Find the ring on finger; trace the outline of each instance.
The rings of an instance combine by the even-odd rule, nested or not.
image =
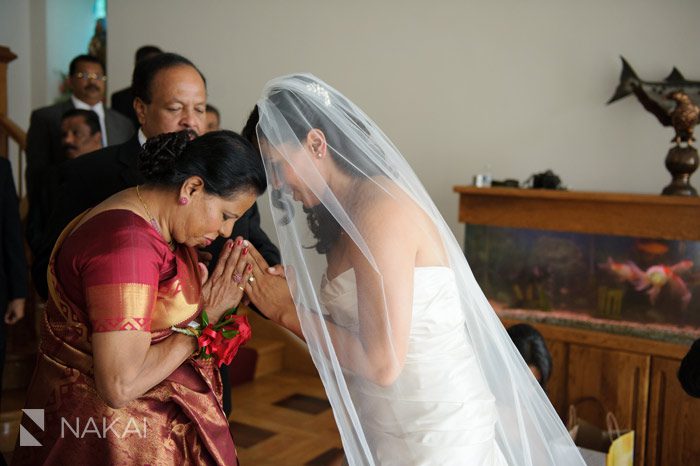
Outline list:
[[[251,275],[248,279],[248,282],[252,284],[255,280],[255,277]]]
[[[241,283],[242,279],[242,275],[240,273],[236,273],[233,275],[233,279],[235,283]]]
[[[245,288],[239,285],[238,287],[240,289],[238,290],[245,291]]]

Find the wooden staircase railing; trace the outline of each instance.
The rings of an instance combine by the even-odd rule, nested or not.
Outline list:
[[[8,89],[7,74],[8,64],[18,57],[8,47],[0,46],[0,157],[9,158],[9,140],[15,141],[19,149],[18,158],[18,190],[21,198],[24,194],[24,183],[23,168],[24,162],[23,158],[26,150],[26,132],[8,117]]]
[[[25,131],[5,114],[0,113],[0,131],[5,132],[4,137],[15,141],[22,152],[26,150],[26,140],[27,136]],[[1,155],[7,157],[7,147],[5,147]],[[7,139],[5,142],[7,146]]]

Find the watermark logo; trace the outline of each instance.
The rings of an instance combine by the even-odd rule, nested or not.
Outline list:
[[[101,420],[101,431],[99,422],[92,417],[83,420],[82,429],[80,418],[76,418],[73,424],[65,418],[61,417],[61,438],[65,438],[68,433],[76,438],[84,438],[88,435],[103,439],[110,435],[120,439],[136,434],[140,438],[145,438],[147,433],[147,425],[146,418],[143,418],[142,430],[138,421],[134,418],[130,416],[124,426],[116,426],[119,424],[123,425],[122,418],[114,417],[111,421],[103,417]]]
[[[39,427],[44,432],[44,409],[22,409],[25,415]],[[31,434],[26,430],[24,426],[20,425],[20,446],[42,446],[40,442]]]
[[[103,417],[101,421],[91,417],[82,420],[77,417],[72,421],[61,416],[60,421],[60,438],[71,436],[77,438],[93,437],[103,439],[109,435],[121,439],[135,434],[140,438],[145,438],[147,433],[147,419],[138,420],[130,416],[125,423],[123,418],[115,417],[110,419]],[[26,415],[41,431],[45,431],[44,409],[22,409]],[[43,446],[40,442],[20,424],[20,446]]]

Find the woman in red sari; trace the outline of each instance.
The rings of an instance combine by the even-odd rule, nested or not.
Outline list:
[[[230,308],[239,304],[250,270],[239,257],[248,253],[245,240],[229,240],[211,277],[197,260],[194,248],[207,245],[219,235],[230,236],[234,223],[266,188],[265,175],[261,160],[250,145],[234,132],[218,131],[193,139],[188,132],[164,134],[148,141],[138,163],[148,183],[118,193],[72,221],[55,246],[49,268],[50,296],[43,324],[38,360],[26,403],[25,417],[12,463],[20,465],[54,464],[59,465],[105,464],[152,465],[199,464],[237,465],[236,453],[221,403],[221,379],[213,360],[196,359],[197,339],[174,331],[174,327],[185,328],[205,310],[210,322],[215,322]]]

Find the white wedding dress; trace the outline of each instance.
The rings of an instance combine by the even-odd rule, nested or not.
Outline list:
[[[448,267],[418,267],[414,273],[414,294],[408,351],[403,369],[395,383],[388,387],[382,387],[345,371],[348,389],[374,459],[377,465],[503,465],[507,464],[495,440],[495,426],[497,418],[495,400],[487,385],[468,339],[454,273]],[[357,294],[354,269],[348,269],[330,281],[324,276],[321,285],[321,299],[331,320],[351,332],[358,332]]]
[[[358,106],[319,78],[305,73],[275,78],[266,85],[257,104],[259,115],[256,131],[272,196],[270,202],[281,253],[302,333],[325,388],[342,439],[345,456],[351,465],[455,465],[586,466],[563,424],[513,344],[471,272],[465,254],[424,187],[396,146]],[[417,258],[444,257],[438,266],[414,268],[413,287],[400,291],[412,275],[397,280],[395,274]],[[355,267],[330,280],[320,280],[332,258],[345,259]],[[395,367],[396,355],[405,353],[398,378],[388,388],[371,383]],[[331,321],[355,333],[356,338],[331,327]],[[397,335],[397,326],[409,339]],[[414,92],[431,92],[429,87]]]

